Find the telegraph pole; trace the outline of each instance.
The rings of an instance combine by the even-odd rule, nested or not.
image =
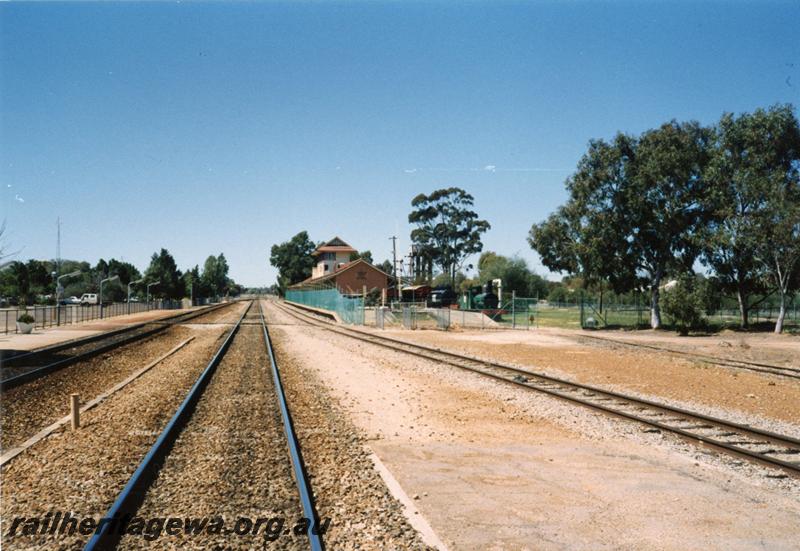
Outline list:
[[[395,279],[395,283],[397,298],[397,300],[400,300],[400,284],[398,271],[397,266],[397,262],[396,243],[397,237],[393,236],[389,238],[393,243],[393,268]]]

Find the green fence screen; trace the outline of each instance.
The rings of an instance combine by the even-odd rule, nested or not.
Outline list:
[[[342,321],[349,324],[364,325],[364,304],[362,296],[349,296],[341,294],[336,288],[320,289],[287,290],[285,298],[289,301],[308,306],[336,312]]]

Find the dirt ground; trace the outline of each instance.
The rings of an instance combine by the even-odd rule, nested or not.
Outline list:
[[[800,367],[800,335],[786,333],[778,335],[771,333],[751,333],[727,330],[715,335],[682,337],[673,332],[644,330],[630,331],[572,331],[545,329],[536,329],[535,332],[555,333],[583,341],[582,336],[592,336],[628,342],[639,343],[732,359],[767,363],[788,367]]]
[[[640,426],[622,422],[543,396],[490,381],[443,366],[288,321],[279,328],[282,350],[318,376],[343,409],[367,435],[369,443],[443,541],[455,549],[800,549],[795,530],[800,523],[799,485],[792,481],[767,479],[764,470],[722,460],[698,448],[664,436],[644,433]]]
[[[732,368],[715,366],[679,356],[643,349],[638,349],[582,338],[579,332],[536,330],[527,331],[469,331],[459,332],[387,330],[383,334],[467,354],[522,366],[530,370],[615,390],[621,390],[713,412],[734,420],[730,412],[746,416],[761,426],[767,426],[774,420],[800,426],[800,380]],[[691,351],[709,353],[713,349],[724,350],[726,356],[741,359],[755,355],[774,359],[781,358],[800,366],[800,339],[788,336],[752,335],[740,341],[731,341],[721,337],[690,338],[695,347]],[[673,348],[686,347],[679,338],[651,334],[637,337],[641,341]],[[632,342],[635,338],[626,333],[616,337]],[[720,346],[720,342],[730,342],[732,347]],[[751,354],[742,354],[740,349],[749,350]]]

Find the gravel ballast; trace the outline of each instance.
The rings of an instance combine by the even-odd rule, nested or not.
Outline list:
[[[30,448],[2,468],[2,492],[1,515],[4,520],[3,548],[74,548],[83,544],[89,537],[79,533],[44,535],[9,534],[10,524],[14,518],[42,518],[49,512],[70,512],[73,517],[99,519],[104,515],[218,347],[226,328],[213,326],[204,331],[197,331],[193,341],[95,408],[82,416],[80,429],[73,431],[65,427]]]
[[[283,519],[287,530],[303,516],[292,474],[276,396],[268,370],[268,361],[260,327],[243,324],[197,405],[190,421],[182,431],[137,513],[141,518],[222,518],[225,528],[222,533],[181,534],[177,536],[162,535],[159,540],[150,542],[137,535],[125,536],[120,544],[123,549],[173,547],[203,549],[218,547],[228,549],[255,549],[271,544],[282,549],[304,549],[309,545],[304,537],[281,533],[276,541],[265,540],[279,524],[275,520],[267,532],[267,520]],[[255,536],[250,529],[248,534],[224,533],[235,528],[240,518],[239,530],[244,532],[249,520],[254,525],[262,518],[264,523]]]
[[[0,438],[3,450],[17,445],[59,418],[69,413],[69,394],[78,393],[84,402],[117,383],[194,333],[191,328],[177,326],[144,341],[136,342],[74,364],[40,378],[3,392],[0,407],[0,424],[2,431]],[[196,319],[218,323],[222,320],[233,323],[241,314],[244,305],[235,305],[197,317]]]

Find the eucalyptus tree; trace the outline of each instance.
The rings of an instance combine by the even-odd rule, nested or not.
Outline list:
[[[791,107],[787,105],[735,116],[729,113],[724,114],[716,127],[713,152],[708,172],[712,217],[706,229],[702,262],[713,270],[722,292],[736,296],[740,312],[740,325],[745,329],[749,323],[749,311],[769,296],[771,292],[778,291],[784,301],[791,277],[786,274],[791,253],[784,250],[775,258],[780,248],[774,249],[771,244],[782,239],[777,233],[792,236],[791,222],[786,229],[779,229],[791,213],[791,182],[797,178],[798,144],[798,124]],[[774,193],[782,189],[788,194],[784,198]],[[758,301],[752,301],[754,295],[762,295]]]
[[[310,254],[315,250],[316,246],[314,242],[310,240],[307,231],[301,231],[286,242],[273,245],[271,249],[270,264],[278,269],[278,291],[282,296],[288,286],[310,277],[314,263],[314,259]]]
[[[706,221],[707,188],[703,176],[707,164],[710,131],[695,122],[683,123],[673,121],[635,137],[618,133],[612,141],[592,140],[576,171],[567,181],[568,201],[541,224],[534,224],[529,235],[529,243],[540,254],[543,264],[552,270],[581,276],[586,283],[608,281],[617,294],[644,287],[650,289],[651,328],[661,327],[659,299],[661,283],[668,272],[689,270],[700,251],[698,231]]]
[[[170,299],[182,299],[185,295],[185,287],[181,272],[177,267],[176,263],[172,255],[166,249],[161,248],[159,252],[155,253],[151,256],[151,261],[144,275],[148,283],[157,281],[161,281],[158,286],[152,288],[151,293],[154,296],[159,296]]]
[[[205,261],[202,273],[200,277],[202,288],[207,290],[214,296],[225,294],[232,282],[228,277],[229,266],[223,252],[217,256],[209,255]]]
[[[628,291],[636,282],[636,270],[630,242],[624,237],[631,233],[627,211],[627,191],[631,184],[630,175],[635,157],[636,139],[619,132],[612,141],[591,140],[587,151],[579,162],[576,172],[565,182],[570,198],[543,222],[532,226],[528,237],[529,245],[538,252],[544,265],[551,270],[581,276],[584,288],[607,280],[619,292]]]
[[[709,188],[704,178],[710,151],[711,131],[695,122],[679,123],[674,121],[643,134],[638,143],[635,175],[628,199],[633,232],[625,237],[632,243],[638,269],[647,275],[651,296],[651,328],[658,328],[661,324],[659,302],[660,286],[667,272],[681,273],[690,271],[700,252],[701,241],[700,230],[708,223],[709,213],[707,208]]]
[[[414,209],[408,216],[408,222],[417,226],[411,233],[411,240],[417,246],[418,254],[424,259],[429,260],[449,276],[452,285],[456,274],[470,255],[479,253],[482,249],[481,235],[490,229],[489,221],[481,220],[473,209],[474,197],[462,189],[455,187],[435,190],[430,195],[420,194],[413,199],[411,204]]]
[[[765,265],[779,297],[779,311],[775,326],[774,333],[782,333],[785,317],[788,297],[800,288],[800,184],[797,177],[797,160],[788,172],[786,181],[773,183],[768,191],[767,208],[761,217],[762,221],[760,225],[762,232],[757,247],[756,257]]]

